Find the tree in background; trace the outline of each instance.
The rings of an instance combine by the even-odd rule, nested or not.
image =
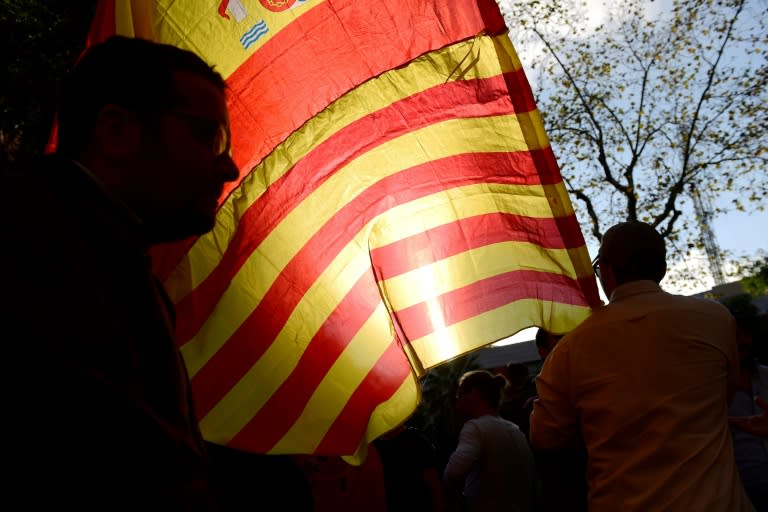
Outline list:
[[[4,74],[0,83],[0,164],[3,168],[15,160],[41,154],[48,140],[54,117],[57,86],[60,79],[79,54],[84,49],[88,27],[93,16],[96,0],[73,2],[69,0],[2,0],[0,12],[0,45],[2,49]]]
[[[759,300],[761,297],[768,298],[768,253],[762,253],[760,258],[757,258],[745,265],[740,270],[740,274],[745,276],[741,282],[742,287],[746,293],[754,300]]]
[[[762,0],[671,0],[665,1],[617,0],[602,8],[603,22],[589,24],[586,1],[499,0],[511,31],[511,37],[519,51],[526,49],[527,71],[567,187],[585,231],[598,242],[607,228],[621,220],[641,220],[653,224],[667,240],[674,259],[681,260],[707,243],[701,231],[702,209],[698,215],[693,205],[697,195],[704,205],[719,197],[716,206],[702,210],[707,218],[729,210],[753,211],[765,209],[768,193],[768,139],[768,64],[764,51],[767,40],[768,4]]]

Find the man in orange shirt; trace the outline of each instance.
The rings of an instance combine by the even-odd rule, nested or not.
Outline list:
[[[538,396],[531,419],[530,442],[541,450],[564,448],[574,444],[580,431],[588,451],[587,473],[590,511],[715,511],[732,512],[753,510],[737,474],[727,418],[729,401],[738,373],[735,320],[725,308],[714,301],[671,295],[658,286],[666,272],[664,239],[649,225],[638,221],[615,225],[605,233],[595,267],[610,303],[600,308],[559,342],[547,359],[537,380]]]

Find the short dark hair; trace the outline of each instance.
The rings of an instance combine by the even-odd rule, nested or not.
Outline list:
[[[617,285],[638,280],[651,280],[658,283],[663,279],[666,269],[666,249],[663,237],[649,224],[637,221],[630,221],[617,224],[613,226],[604,234],[599,252],[601,263],[609,265],[614,273]]]
[[[509,384],[507,380],[503,375],[497,374],[493,374],[486,370],[475,370],[463,374],[459,382],[459,389],[465,391],[478,390],[483,398],[493,407],[499,407],[503,396],[503,391]]]
[[[68,156],[76,156],[91,138],[99,111],[106,105],[112,103],[134,111],[146,113],[158,113],[175,106],[179,95],[175,87],[175,72],[190,72],[202,77],[223,91],[226,87],[223,77],[195,53],[173,46],[143,39],[120,36],[114,36],[87,49],[60,86],[57,116],[58,130],[57,153]]]
[[[525,364],[516,362],[510,361],[505,366],[507,372],[506,376],[508,380],[510,385],[519,385],[523,383],[528,379],[529,375],[529,369]]]

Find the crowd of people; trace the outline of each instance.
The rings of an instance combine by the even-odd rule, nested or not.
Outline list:
[[[536,342],[544,363],[535,380],[535,396],[511,409],[517,414],[502,414],[503,407],[485,411],[484,421],[499,421],[512,430],[519,414],[529,415],[527,440],[534,456],[533,467],[539,483],[535,508],[529,508],[530,500],[526,492],[519,492],[515,510],[639,510],[764,511],[768,505],[768,438],[765,434],[768,368],[756,361],[752,348],[757,332],[754,316],[737,315],[713,300],[671,295],[658,286],[667,271],[665,241],[652,226],[639,222],[619,223],[605,233],[593,267],[610,301],[571,332],[557,337],[540,329]],[[530,459],[519,455],[517,450],[492,437],[470,438],[463,432],[454,458],[471,449],[478,463],[465,473],[464,494],[467,510],[475,510],[476,490],[484,477],[493,482],[496,476],[486,470],[486,456],[498,461],[501,450],[519,463]],[[445,474],[446,481],[457,478],[450,465]],[[497,503],[505,503],[507,496],[497,492]]]
[[[403,425],[372,443],[366,463],[355,468],[334,457],[275,457],[246,454],[205,442],[199,432],[186,369],[173,340],[174,306],[151,271],[147,253],[151,246],[209,232],[214,225],[217,203],[224,184],[239,177],[230,153],[229,119],[222,76],[192,52],[140,39],[113,37],[88,49],[63,85],[58,114],[58,150],[32,170],[4,175],[0,193],[6,250],[2,252],[6,361],[4,395],[10,501],[31,510],[257,510],[265,506],[286,510],[487,511],[768,511],[767,371],[753,356],[754,325],[716,302],[664,293],[659,284],[666,272],[665,242],[652,226],[639,222],[620,223],[606,232],[593,267],[609,300],[572,332],[552,334],[540,329],[536,342],[544,364],[533,386],[523,365],[509,365],[506,376],[479,369],[463,375],[456,391],[456,413],[463,419],[455,448],[444,465],[437,463],[432,442],[418,430]]]

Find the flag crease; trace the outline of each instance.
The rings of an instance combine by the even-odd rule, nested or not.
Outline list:
[[[188,368],[203,435],[207,440],[258,453],[333,454],[360,461],[369,442],[408,419],[421,399],[418,380],[429,368],[535,325],[562,333],[580,323],[599,301],[584,241],[528,83],[494,0],[317,0],[197,2],[102,0],[97,10],[88,45],[115,33],[160,41],[196,51],[226,78],[233,136],[232,145],[240,176],[222,195],[215,228],[206,235],[157,248],[153,253],[154,269],[177,307],[177,341]]]

